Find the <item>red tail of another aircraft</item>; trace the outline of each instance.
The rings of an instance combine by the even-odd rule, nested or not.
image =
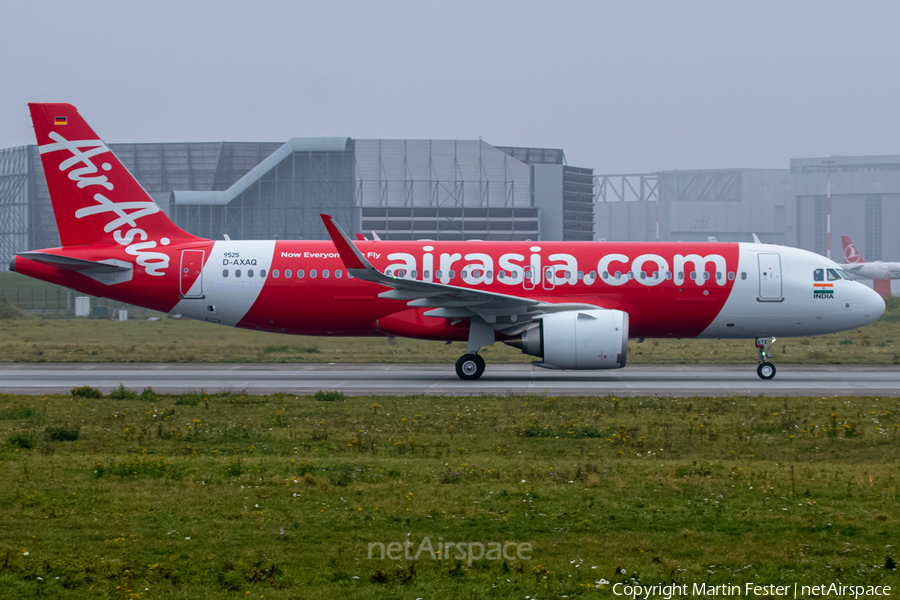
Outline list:
[[[851,264],[860,264],[865,262],[862,258],[856,247],[848,236],[841,236],[844,255],[844,262]]]

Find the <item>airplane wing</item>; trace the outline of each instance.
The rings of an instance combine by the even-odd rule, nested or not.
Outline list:
[[[576,303],[548,303],[533,299],[437,283],[386,275],[373,266],[356,247],[349,237],[328,214],[320,214],[343,262],[350,274],[357,278],[382,285],[392,289],[379,294],[380,298],[407,300],[408,306],[415,308],[432,308],[424,315],[438,318],[457,319],[470,319],[478,317],[494,329],[509,335],[516,335],[529,327],[537,315],[573,310],[598,309],[595,305]]]

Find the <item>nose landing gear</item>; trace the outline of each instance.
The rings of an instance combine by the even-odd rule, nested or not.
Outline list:
[[[757,372],[759,377],[766,380],[774,378],[776,371],[776,366],[767,360],[773,356],[767,352],[770,345],[777,340],[774,337],[770,338],[756,338],[756,346],[758,353],[758,363]]]

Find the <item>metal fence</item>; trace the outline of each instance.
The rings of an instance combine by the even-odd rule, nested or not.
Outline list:
[[[75,298],[84,294],[69,289],[56,286],[43,285],[11,286],[0,286],[0,296],[10,305],[27,312],[48,314],[53,314],[63,317],[75,317]],[[95,307],[105,307],[107,316],[112,319],[119,310],[126,310],[131,314],[152,313],[156,311],[109,299],[90,296],[92,315],[96,314]]]

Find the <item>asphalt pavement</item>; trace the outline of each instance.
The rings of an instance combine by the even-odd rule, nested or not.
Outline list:
[[[87,385],[109,392],[121,385],[139,392],[148,386],[159,392],[176,393],[191,391],[245,391],[257,394],[281,392],[309,394],[319,390],[339,391],[347,395],[507,395],[511,394],[651,396],[816,395],[826,396],[853,395],[900,396],[900,366],[848,365],[811,366],[807,365],[778,365],[778,373],[773,380],[762,380],[757,376],[754,362],[743,365],[637,365],[614,371],[553,371],[526,365],[488,365],[483,376],[474,382],[457,379],[453,365],[437,364],[41,364],[0,364],[0,393],[67,393],[71,388]]]

